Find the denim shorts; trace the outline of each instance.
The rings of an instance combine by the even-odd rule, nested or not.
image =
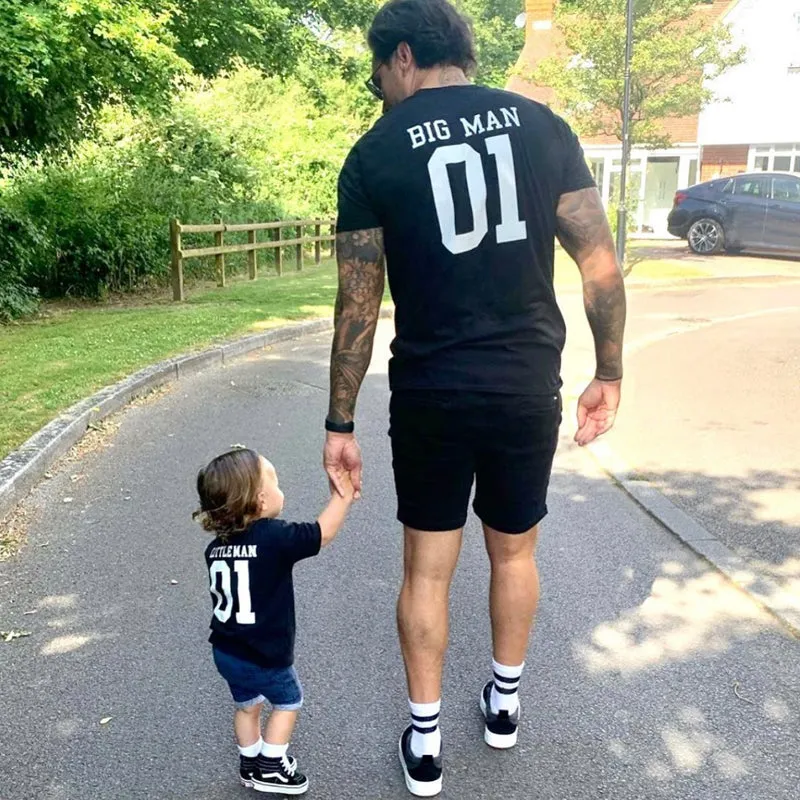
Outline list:
[[[213,646],[213,658],[218,671],[228,683],[236,708],[243,710],[268,701],[275,710],[296,711],[303,706],[303,691],[295,667],[267,668],[233,656]]]

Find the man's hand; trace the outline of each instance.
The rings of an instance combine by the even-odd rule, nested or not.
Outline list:
[[[354,434],[340,434],[327,432],[323,456],[323,465],[330,481],[332,487],[341,497],[346,498],[348,490],[345,476],[349,475],[355,494],[355,499],[360,499],[362,488],[362,459],[361,450]]]
[[[621,397],[621,381],[610,382],[594,379],[579,399],[577,408],[578,430],[574,439],[582,448],[610,430],[614,424]]]

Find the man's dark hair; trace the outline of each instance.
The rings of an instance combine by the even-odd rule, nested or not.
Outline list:
[[[391,0],[377,13],[368,35],[368,43],[375,57],[383,63],[388,62],[401,42],[407,42],[419,67],[425,69],[440,65],[460,67],[467,73],[473,72],[477,64],[473,35],[469,23],[448,0]]]

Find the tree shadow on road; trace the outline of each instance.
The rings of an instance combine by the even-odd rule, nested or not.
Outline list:
[[[674,503],[749,562],[759,572],[777,581],[800,597],[800,470],[777,472],[762,470],[750,471],[746,476],[712,475],[695,472],[647,470],[636,474],[657,487]]]

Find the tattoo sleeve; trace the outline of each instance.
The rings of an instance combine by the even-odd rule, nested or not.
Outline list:
[[[565,194],[560,199],[557,214],[557,235],[563,247],[576,262],[582,274],[585,309],[595,342],[598,379],[610,381],[620,379],[623,373],[622,355],[626,313],[626,298],[624,282],[607,218],[598,190],[591,188]]]
[[[339,286],[336,304],[334,335],[331,360],[329,418],[336,423],[346,423],[353,420],[358,393],[371,360],[374,340],[384,289],[385,271],[383,229],[371,229],[337,234]]]

